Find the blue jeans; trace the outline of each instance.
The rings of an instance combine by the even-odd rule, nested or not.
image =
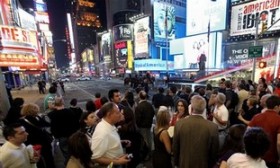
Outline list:
[[[62,138],[58,138],[59,146],[62,153],[64,157],[65,161],[64,164],[65,162],[65,166],[66,165],[70,157],[68,147],[68,138],[66,137],[60,137]]]

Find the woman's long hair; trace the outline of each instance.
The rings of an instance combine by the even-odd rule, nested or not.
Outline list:
[[[71,135],[71,136],[68,141],[69,154],[74,157],[80,160],[81,164],[86,168],[90,168],[92,164],[91,158],[92,154],[92,152],[90,148],[90,145],[88,139],[85,134],[80,131],[78,131]]]

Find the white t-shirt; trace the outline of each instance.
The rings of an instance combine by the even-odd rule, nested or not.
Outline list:
[[[92,159],[96,159],[102,157],[106,157],[111,159],[121,157],[124,153],[121,143],[119,135],[115,126],[113,126],[107,122],[103,119],[102,119],[100,123],[98,123],[92,136],[92,140],[91,147],[92,153],[93,151]]]
[[[260,159],[257,160],[253,159],[249,156],[245,154],[241,153],[235,153],[237,154],[233,154],[227,161],[227,167],[230,168],[267,168],[266,164],[265,164],[264,160]]]
[[[23,144],[20,146],[16,146],[8,141],[6,141],[2,147],[0,149],[0,161],[2,164],[3,168],[32,168],[37,165],[33,164],[32,163],[31,165],[29,156],[28,151],[25,145]]]
[[[218,117],[222,119],[224,121],[228,121],[229,115],[228,109],[227,109],[225,105],[221,105],[220,107],[215,106],[214,111],[214,113],[217,113]],[[213,116],[213,122],[218,125],[218,129],[220,130],[221,129],[226,129],[227,125],[221,125]]]

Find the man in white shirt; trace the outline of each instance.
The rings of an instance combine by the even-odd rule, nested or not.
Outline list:
[[[215,106],[213,114],[213,122],[218,125],[219,133],[219,142],[220,150],[223,145],[226,135],[226,131],[229,117],[229,113],[228,110],[224,104],[226,100],[226,96],[222,93],[219,92],[216,97],[215,102]]]
[[[103,116],[102,120],[96,127],[94,133],[92,137],[91,149],[93,152],[92,158],[93,160],[101,165],[108,165],[113,162],[113,165],[123,165],[127,164],[130,160],[124,152],[122,147],[120,138],[116,128],[115,125],[117,123],[122,119],[122,114],[116,104],[112,102],[107,102],[109,103],[104,104],[100,110],[101,113],[102,111]]]
[[[36,167],[35,163],[39,160],[39,156],[34,157],[29,155],[31,154],[30,150],[26,147],[24,143],[27,139],[28,134],[23,126],[15,123],[8,126],[4,127],[3,134],[6,140],[7,140],[4,144],[0,149],[0,162],[4,168],[31,168]]]

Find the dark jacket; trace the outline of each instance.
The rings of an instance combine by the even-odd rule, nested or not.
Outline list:
[[[77,129],[74,123],[76,122],[76,120],[75,116],[71,110],[69,109],[63,108],[65,109],[55,110],[51,111],[53,112],[48,113],[48,117],[50,118],[51,122],[51,131],[55,138],[70,137],[73,133],[77,131]]]
[[[150,103],[145,100],[144,101],[140,101],[139,105],[136,107],[135,111],[135,115],[136,123],[139,129],[140,128],[151,128],[153,120],[155,113],[154,109],[151,103]]]

